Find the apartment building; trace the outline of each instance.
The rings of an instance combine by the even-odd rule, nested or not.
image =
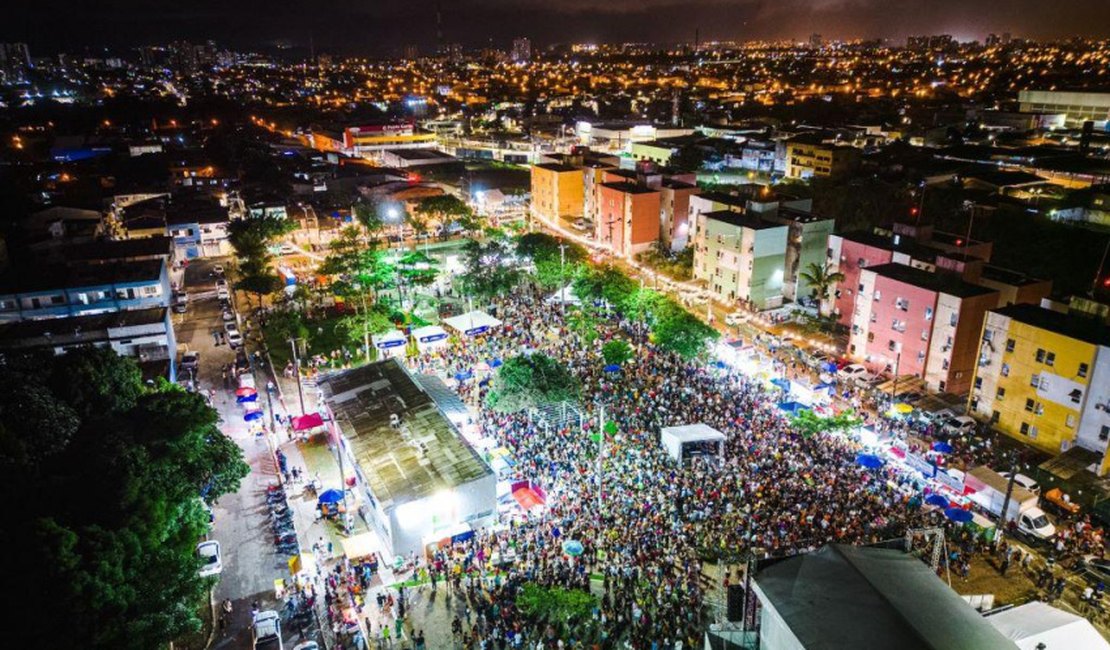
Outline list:
[[[764,219],[754,213],[725,210],[698,213],[694,233],[694,277],[705,282],[716,299],[727,302],[740,302],[761,310],[782,306],[789,226]]]
[[[959,394],[965,393],[970,389],[977,359],[979,334],[986,312],[998,306],[999,294],[997,290],[972,284],[953,274],[932,272],[897,263],[889,263],[861,269],[850,333],[849,355],[865,365],[873,372],[921,378],[930,390]]]
[[[861,151],[849,145],[827,143],[807,136],[800,136],[786,143],[785,168],[787,178],[804,180],[815,177],[829,177],[842,176],[855,170],[861,162]]]
[[[989,421],[994,429],[1053,455],[1078,447],[1097,453],[1097,473],[1104,476],[1110,468],[1106,453],[1110,434],[1110,330],[1102,320],[1075,313],[1061,313],[1032,305],[1016,304],[990,311],[985,318],[969,407],[972,412]]]
[[[584,202],[583,172],[579,167],[561,163],[540,163],[531,167],[531,208],[534,214],[542,219],[555,223],[561,218],[575,219],[583,217]]]

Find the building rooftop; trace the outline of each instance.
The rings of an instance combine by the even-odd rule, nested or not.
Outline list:
[[[984,265],[980,273],[980,278],[1012,286],[1026,286],[1045,282],[1045,280],[1031,277],[1022,272],[991,265]]]
[[[978,650],[1015,650],[1016,645],[1007,639],[916,557],[898,550],[832,544],[816,552],[767,563],[754,575],[755,587],[797,640],[798,648],[897,648],[901,650],[945,650],[953,648],[974,648]]]
[[[319,382],[328,406],[347,440],[372,493],[383,502],[404,503],[469,483],[491,473],[491,469],[459,434],[433,399],[396,360],[387,360],[332,375]],[[401,427],[391,427],[390,418],[393,414],[400,416]]]
[[[77,266],[48,266],[35,269],[22,268],[10,270],[0,278],[0,293],[15,293],[57,290],[158,281],[165,261],[157,259],[100,264],[88,264]]]
[[[625,181],[617,182],[603,183],[602,186],[611,189],[624,193],[633,194],[641,194],[658,193],[657,189],[631,182]]]
[[[534,166],[537,168],[557,173],[564,173],[578,171],[578,168],[570,165],[559,163],[541,163]]]
[[[1093,316],[1087,316],[1073,312],[1063,313],[1028,304],[1015,304],[992,311],[1022,323],[1095,345],[1110,346],[1110,326]]]
[[[898,263],[890,263],[867,267],[863,270],[910,285],[962,298],[967,298],[994,293],[998,290],[969,283],[958,276],[950,273],[940,272],[935,273]]]
[[[708,201],[738,207],[745,207],[750,197],[728,194],[721,192],[703,192],[696,195]]]
[[[454,156],[434,149],[424,148],[409,149],[400,148],[384,150],[389,154],[408,161],[425,161],[429,160],[448,161],[453,161],[457,159]]]
[[[786,228],[786,224],[776,223],[762,219],[756,215],[743,212],[737,212],[726,210],[720,210],[702,214],[707,219],[718,221],[734,226],[754,230],[758,230],[774,228]]]
[[[45,345],[66,346],[87,344],[107,340],[111,329],[161,324],[166,322],[167,309],[162,307],[140,310],[127,310],[97,314],[48,319],[27,320],[0,324],[0,346],[7,349],[40,347]]]

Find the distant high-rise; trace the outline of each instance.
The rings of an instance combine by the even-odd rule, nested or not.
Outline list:
[[[1004,32],[1002,36],[1002,41],[1001,41],[1003,45],[1010,45],[1012,38],[1010,32]]]
[[[1000,39],[998,35],[994,33],[991,33],[986,37],[985,44],[988,47],[994,47],[1000,44]]]
[[[520,63],[528,62],[531,58],[531,44],[530,39],[524,37],[513,39],[511,57],[513,62]]]
[[[911,36],[907,38],[907,48],[913,50],[942,50],[947,49],[953,46],[955,42],[953,37],[948,34],[942,34],[938,35],[933,35]]]
[[[6,83],[19,83],[27,80],[32,66],[29,50],[25,43],[0,43],[0,75]]]
[[[811,48],[816,49],[820,49],[823,45],[823,38],[821,34],[815,33],[810,35],[809,40],[809,44]]]
[[[419,50],[416,44],[409,44],[404,46],[403,51],[403,58],[407,60],[414,60],[418,58],[419,54]]]

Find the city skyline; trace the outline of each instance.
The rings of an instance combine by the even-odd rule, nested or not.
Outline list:
[[[437,45],[436,6],[442,7],[442,40],[472,47],[490,44],[505,48],[515,37],[526,36],[539,46],[570,42],[684,42],[720,40],[804,40],[816,32],[828,39],[889,39],[896,43],[914,34],[947,33],[962,41],[983,40],[989,32],[1038,39],[1053,39],[1073,36],[1100,37],[1110,34],[1110,13],[1099,0],[1074,0],[1067,12],[1027,0],[1016,0],[1004,4],[947,0],[925,6],[906,0],[789,0],[785,2],[704,0],[682,3],[671,0],[616,1],[599,5],[578,0],[553,4],[530,0],[471,0],[455,3],[382,1],[371,6],[344,0],[311,13],[295,3],[242,2],[231,13],[220,3],[202,0],[187,5],[157,6],[138,0],[113,0],[93,8],[68,0],[50,5],[25,4],[10,9],[0,32],[1,40],[27,42],[38,52],[75,51],[90,47],[129,47],[180,39],[221,41],[234,48],[274,45],[307,46],[311,40],[319,50],[355,54],[383,54],[412,43],[427,51]]]

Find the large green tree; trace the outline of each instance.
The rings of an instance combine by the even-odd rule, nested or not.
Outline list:
[[[498,240],[490,240],[486,242],[470,241],[464,248],[464,262],[465,270],[459,277],[461,288],[465,294],[484,300],[508,293],[520,282],[521,276],[519,261],[506,241]]]
[[[536,280],[538,284],[547,289],[561,288],[570,282],[579,272],[579,267],[587,260],[587,251],[581,246],[541,232],[525,233],[518,238],[516,248],[517,253],[520,257],[531,259],[536,270]]]
[[[831,290],[838,284],[845,280],[845,275],[832,269],[831,265],[823,265],[815,262],[809,264],[799,275],[800,279],[810,287],[811,297],[818,301],[820,313],[826,315]]]
[[[655,342],[659,347],[676,353],[684,358],[693,358],[706,352],[708,344],[719,337],[719,333],[671,299],[667,298],[655,307],[651,315],[651,332]]]
[[[579,395],[579,383],[566,366],[553,358],[540,353],[510,357],[497,369],[487,401],[488,407],[501,412],[517,412],[547,404],[577,399]]]
[[[639,288],[636,282],[631,279],[619,269],[611,265],[602,265],[598,266],[582,266],[579,273],[573,280],[573,286],[576,296],[583,301],[595,301],[602,300],[610,306],[622,312],[628,308],[630,300]]]
[[[208,579],[199,578],[195,546],[208,527],[201,496],[210,502],[235,489],[249,470],[238,446],[219,431],[217,414],[200,396],[169,387],[146,388],[133,361],[99,350],[79,349],[59,358],[37,359],[38,374],[27,374],[27,365],[17,360],[0,367],[0,386],[24,385],[24,390],[0,392],[0,485],[9,499],[0,528],[0,540],[12,561],[6,569],[7,580],[20,588],[5,589],[0,609],[3,613],[7,643],[13,647],[143,649],[163,646],[185,633],[199,629],[198,608],[207,602]],[[56,428],[60,431],[36,438],[28,437]]]

